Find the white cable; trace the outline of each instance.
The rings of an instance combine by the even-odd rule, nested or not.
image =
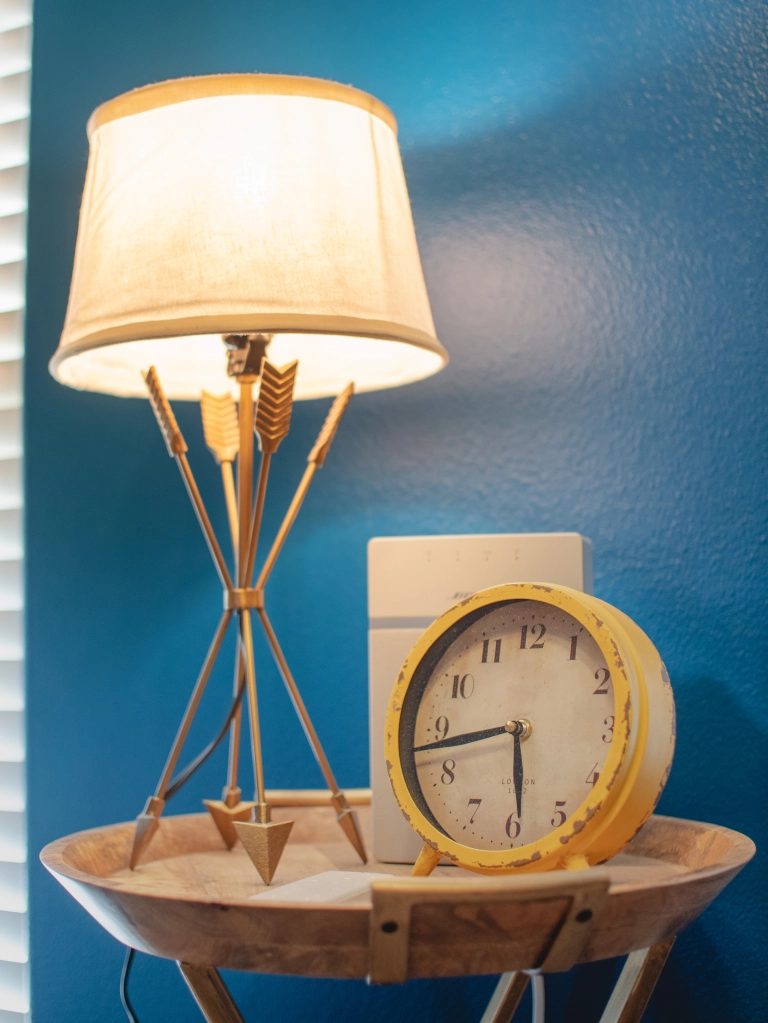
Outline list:
[[[532,990],[532,1023],[545,1023],[545,991],[544,976],[540,974],[533,974],[531,978]]]

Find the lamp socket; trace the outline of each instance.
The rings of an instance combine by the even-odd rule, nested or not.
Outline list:
[[[231,334],[222,336],[227,349],[228,361],[227,372],[230,377],[252,376],[256,377],[260,376],[262,363],[266,355],[266,349],[274,336],[270,334]]]

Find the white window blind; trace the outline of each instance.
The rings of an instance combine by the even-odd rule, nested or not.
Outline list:
[[[30,60],[31,56],[31,0],[0,0],[0,1023],[26,1023],[29,1019],[26,836],[25,822],[23,640],[22,433],[22,373],[25,270]]]

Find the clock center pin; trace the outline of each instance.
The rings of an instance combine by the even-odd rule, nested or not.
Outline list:
[[[507,732],[515,736],[519,736],[521,741],[527,740],[532,735],[532,725],[529,720],[522,718],[518,720],[510,720],[506,722],[505,727]]]

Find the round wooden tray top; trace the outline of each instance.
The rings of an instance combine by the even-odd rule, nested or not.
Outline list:
[[[371,897],[343,905],[258,903],[250,897],[266,889],[240,844],[227,851],[210,816],[201,814],[165,818],[136,870],[127,867],[134,829],[133,821],[86,831],[51,842],[40,855],[45,866],[102,926],[122,942],[149,954],[199,965],[270,973],[359,979],[371,974]],[[413,977],[500,973],[539,966],[572,901],[563,891],[564,881],[592,875],[594,870],[498,878],[478,877],[453,866],[439,867],[430,878],[414,879],[410,893],[427,892],[423,903],[411,894],[404,972]],[[755,853],[749,838],[722,827],[654,815],[621,854],[607,864],[609,894],[576,958],[582,962],[617,956],[665,940],[695,919]],[[411,873],[408,866],[359,861],[337,825],[332,808],[315,806],[276,809],[275,819],[294,819],[294,827],[271,888],[332,869],[378,872],[402,877]],[[370,850],[370,808],[357,808]],[[395,897],[377,892],[373,899]]]

